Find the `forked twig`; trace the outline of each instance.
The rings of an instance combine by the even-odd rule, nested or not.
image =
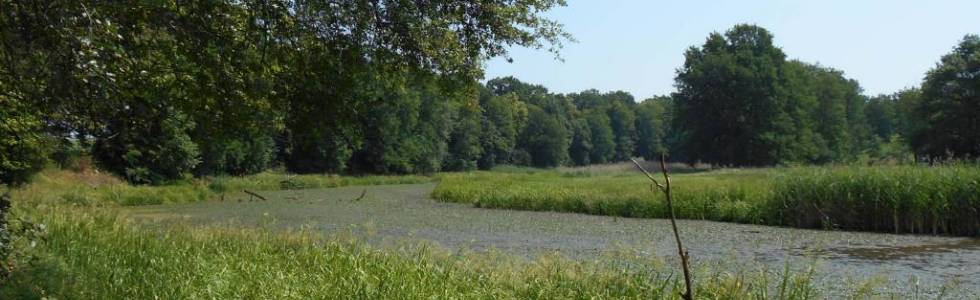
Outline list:
[[[655,187],[665,194],[669,213],[669,217],[681,260],[685,282],[686,291],[682,296],[684,299],[693,300],[693,293],[692,280],[690,272],[689,256],[688,252],[684,249],[679,233],[674,212],[671,190],[671,186],[666,163],[666,155],[661,155],[660,160],[660,164],[665,184],[660,184],[655,177],[642,167],[635,159],[631,159],[635,166],[647,176],[652,182],[651,191]]]

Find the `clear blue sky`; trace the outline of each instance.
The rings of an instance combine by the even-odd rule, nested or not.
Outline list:
[[[683,64],[683,52],[692,45],[702,45],[710,31],[723,32],[737,23],[748,23],[763,26],[774,34],[776,43],[790,58],[831,67],[844,71],[847,77],[858,80],[868,95],[894,92],[906,87],[919,85],[926,71],[934,66],[941,56],[950,51],[967,33],[980,34],[980,0],[938,1],[833,0],[829,1],[711,1],[569,0],[568,6],[549,11],[545,16],[563,23],[579,43],[567,43],[561,54],[565,61],[561,63],[545,50],[511,49],[512,64],[498,58],[487,62],[486,79],[512,75],[524,81],[543,85],[555,92],[575,92],[594,87],[600,91],[623,90],[632,93],[637,100],[674,91],[673,80],[676,69]]]

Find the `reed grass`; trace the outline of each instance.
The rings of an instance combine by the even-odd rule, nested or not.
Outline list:
[[[860,166],[804,167],[763,169],[733,169],[679,174],[673,175],[676,215],[680,218],[736,222],[768,225],[884,232],[980,236],[980,167],[968,164],[930,166]],[[668,214],[663,196],[647,191],[645,177],[637,172],[615,171],[594,172],[587,169],[514,172],[476,172],[444,175],[431,195],[436,199],[449,202],[471,203],[478,207],[546,211],[558,211],[640,218],[666,218]]]
[[[216,192],[233,191],[240,191],[244,189],[259,190],[279,190],[325,188],[358,185],[406,184],[432,182],[432,178],[427,176],[413,175],[380,175],[358,176],[343,176],[328,174],[320,175],[316,174],[294,175],[276,172],[265,172],[257,174],[244,176],[225,176],[213,178],[209,181],[209,187]]]
[[[659,193],[651,193],[649,189],[650,184],[644,176],[635,173],[615,172],[586,173],[579,171],[539,171],[522,173],[476,172],[443,175],[432,194],[435,199],[448,202],[471,203],[477,207],[545,211],[557,211],[642,218],[667,218],[668,212],[664,196]],[[771,191],[769,173],[763,170],[728,170],[719,172],[678,174],[671,177],[674,182],[675,213],[679,218],[713,220],[763,224],[769,222],[765,213],[765,200]]]
[[[798,227],[815,228],[826,227],[850,230],[864,230],[899,233],[940,234],[966,236],[980,236],[980,167],[972,165],[927,166],[800,168],[793,169],[776,178],[771,201],[771,210],[781,215],[779,224]]]

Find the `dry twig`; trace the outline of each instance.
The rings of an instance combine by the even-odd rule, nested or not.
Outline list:
[[[655,177],[646,170],[634,159],[631,160],[637,168],[646,175],[648,179],[652,182],[651,191],[655,187],[665,194],[669,213],[669,217],[681,260],[685,282],[686,291],[682,296],[684,299],[693,300],[693,293],[692,280],[690,272],[689,254],[684,248],[681,241],[674,213],[670,180],[668,173],[665,155],[661,155],[660,162],[661,169],[664,179],[665,185],[658,182]]]

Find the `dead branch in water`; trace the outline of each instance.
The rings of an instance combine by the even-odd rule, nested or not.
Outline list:
[[[694,299],[693,294],[692,280],[690,272],[689,254],[683,247],[676,222],[673,206],[670,177],[668,175],[666,160],[666,155],[661,155],[660,162],[661,170],[664,178],[665,184],[659,183],[654,176],[642,167],[635,159],[631,159],[634,164],[652,182],[651,191],[655,187],[665,194],[669,213],[669,217],[680,257],[681,257],[682,266],[685,282],[686,292],[681,296],[685,299],[690,300]]]
[[[366,189],[364,189],[360,195],[356,198],[351,201],[356,202],[361,200],[365,197],[366,193]]]
[[[268,201],[266,198],[258,194],[247,190],[244,190],[242,191],[250,195],[258,198],[264,201]]]

